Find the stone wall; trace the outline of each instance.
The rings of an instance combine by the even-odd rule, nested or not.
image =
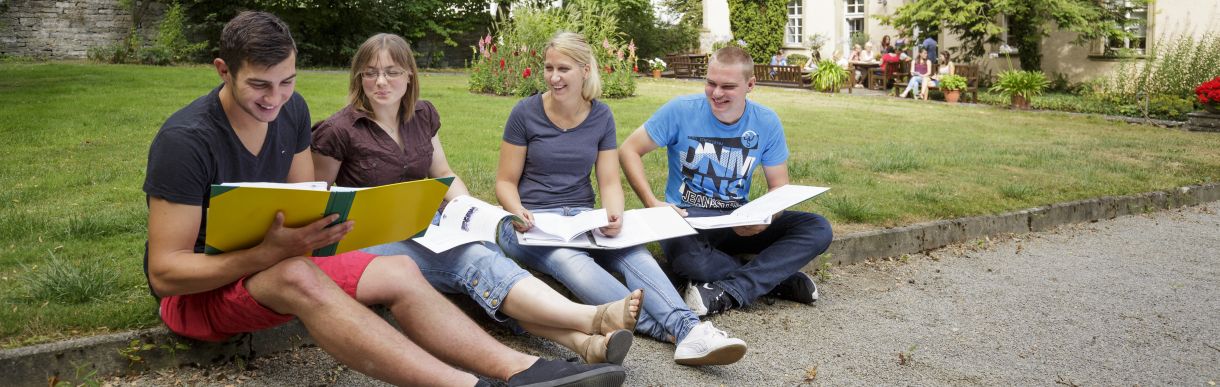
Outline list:
[[[0,0],[0,56],[19,56],[46,59],[85,59],[88,49],[115,44],[123,38],[131,25],[131,13],[119,5],[119,0]],[[146,43],[155,37],[155,29],[166,9],[164,4],[159,2],[151,4],[144,19],[142,33]]]

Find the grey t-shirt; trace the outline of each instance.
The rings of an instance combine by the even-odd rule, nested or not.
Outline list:
[[[599,152],[616,148],[616,124],[608,106],[597,100],[592,101],[591,111],[582,123],[566,131],[562,131],[551,122],[544,112],[541,94],[524,98],[514,107],[506,123],[503,140],[511,144],[527,147],[526,158],[518,186],[518,190],[523,206],[529,209],[537,209],[567,207],[593,207],[595,198],[590,176]]]

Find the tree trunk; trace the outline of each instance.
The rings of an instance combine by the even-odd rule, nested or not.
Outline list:
[[[1021,69],[1028,71],[1041,71],[1041,60],[1040,45],[1043,33],[1041,26],[1035,24],[1028,15],[1012,15],[1010,19],[1009,31],[1011,36],[1016,37],[1016,42],[1009,42],[1012,46],[1018,50],[1017,55],[1020,61]]]

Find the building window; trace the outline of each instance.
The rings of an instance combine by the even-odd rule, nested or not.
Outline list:
[[[1148,13],[1146,7],[1134,4],[1129,0],[1110,0],[1110,6],[1121,15],[1121,28],[1131,36],[1108,39],[1106,46],[1106,54],[1116,54],[1125,51],[1129,51],[1136,54],[1143,54],[1147,43],[1147,21]]]
[[[799,45],[803,43],[803,0],[791,0],[787,6],[787,24],[785,34],[785,42],[790,45]]]
[[[849,29],[848,33],[864,32],[864,24],[865,0],[845,0],[845,18]]]
[[[1001,54],[1014,54],[1018,52],[1018,50],[1014,43],[1016,43],[1017,37],[1013,34],[1011,29],[1012,23],[1011,17],[1007,15],[1003,15],[1001,18],[1002,25],[1004,32],[1001,38],[1002,40],[997,52]]]

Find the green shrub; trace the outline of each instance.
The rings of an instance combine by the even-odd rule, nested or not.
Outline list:
[[[180,63],[190,61],[207,47],[207,42],[190,43],[185,34],[186,18],[179,3],[175,1],[170,6],[159,25],[156,39],[154,45],[149,51],[155,51],[147,54],[141,53],[141,62],[148,64],[159,64]],[[150,63],[144,59],[148,57],[159,63]]]
[[[1100,78],[1090,83],[1092,93],[1131,104],[1149,104],[1152,98],[1146,97],[1162,95],[1189,98],[1193,96],[1194,88],[1203,82],[1220,75],[1220,35],[1208,33],[1196,40],[1191,36],[1182,36],[1172,39],[1154,39],[1143,59],[1137,58],[1125,58],[1110,76]]]
[[[954,74],[947,74],[940,79],[939,86],[941,89],[946,91],[957,90],[965,90],[967,87],[967,81],[965,77]]]
[[[771,58],[781,47],[786,21],[786,10],[787,0],[728,0],[730,16],[730,25],[733,36],[745,42],[742,46],[752,57],[755,63],[768,64]]]
[[[802,54],[789,54],[786,58],[788,65],[795,66],[804,67],[805,65],[811,59],[807,56]]]
[[[1006,96],[1007,97],[1020,96],[1028,100],[1035,96],[1041,95],[1049,83],[1044,73],[1040,71],[1031,71],[1009,70],[1000,73],[996,81],[991,90]]]
[[[870,41],[870,36],[866,33],[857,31],[859,32],[854,32],[849,36],[853,46],[858,45],[862,47]]]
[[[836,92],[842,88],[846,83],[848,78],[847,70],[837,64],[832,60],[827,59],[819,62],[817,70],[812,73],[812,89],[826,92]]]
[[[167,11],[159,25],[157,35],[152,46],[145,46],[138,32],[134,29],[130,30],[125,38],[119,43],[92,48],[88,49],[86,55],[88,59],[100,62],[119,64],[133,64],[166,65],[189,61],[193,59],[206,48],[208,42],[190,43],[185,36],[186,19],[180,5],[175,1]]]
[[[571,31],[580,33],[587,39],[597,60],[602,83],[604,98],[619,98],[631,96],[635,91],[636,56],[634,43],[624,44],[620,39],[613,7],[589,0],[568,1],[564,9],[545,9],[537,7],[523,7],[514,9],[512,18],[498,25],[499,36],[486,35],[472,49],[475,58],[469,63],[469,89],[473,92],[503,95],[526,96],[547,91],[543,77],[543,46],[557,31]]]

